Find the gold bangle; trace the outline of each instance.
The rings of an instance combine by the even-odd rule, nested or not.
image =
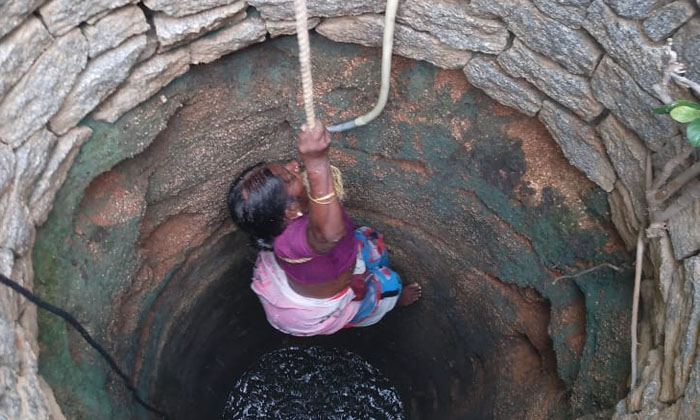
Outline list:
[[[311,197],[310,192],[308,197],[314,201],[325,201],[331,198],[336,195],[335,192],[336,191],[332,191],[326,195],[319,197],[315,198]]]
[[[304,263],[312,260],[313,259],[309,257],[296,259],[290,259],[279,256],[275,254],[276,257],[286,262],[294,264]]]
[[[328,194],[321,197],[316,198],[312,197],[310,193],[307,193],[308,198],[313,202],[318,204],[325,205],[331,204],[333,201],[333,199],[336,195],[335,191],[333,191]]]

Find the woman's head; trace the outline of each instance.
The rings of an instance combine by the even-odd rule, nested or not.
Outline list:
[[[262,162],[246,169],[234,181],[229,191],[227,202],[234,223],[241,229],[253,237],[256,246],[262,249],[271,249],[273,240],[283,231],[286,223],[306,212],[306,195],[301,179],[299,165],[295,160],[285,163],[273,163],[269,164]]]

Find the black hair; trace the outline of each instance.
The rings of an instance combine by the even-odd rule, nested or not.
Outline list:
[[[273,173],[265,162],[261,162],[244,170],[231,185],[227,198],[227,202],[233,222],[242,230],[250,235],[256,248],[263,250],[272,250],[274,238],[283,232],[285,211],[293,199],[285,190],[285,179]]]

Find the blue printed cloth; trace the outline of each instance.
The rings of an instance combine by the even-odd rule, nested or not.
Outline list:
[[[402,282],[398,274],[389,268],[389,260],[382,234],[372,228],[364,226],[355,230],[355,237],[360,241],[360,251],[367,268],[365,279],[367,287],[365,295],[361,302],[359,311],[352,320],[348,323],[347,327],[357,327],[373,325],[394,307],[402,290]]]

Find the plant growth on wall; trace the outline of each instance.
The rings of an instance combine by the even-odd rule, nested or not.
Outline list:
[[[645,246],[647,241],[668,236],[666,222],[690,206],[696,199],[700,198],[700,163],[697,158],[697,148],[700,144],[700,105],[696,101],[684,99],[673,101],[669,93],[668,85],[672,81],[700,96],[700,84],[684,77],[685,66],[677,60],[677,55],[672,48],[672,40],[668,41],[666,52],[667,63],[662,81],[653,88],[665,104],[653,109],[654,114],[667,114],[676,122],[686,124],[684,132],[687,142],[682,143],[680,152],[665,163],[658,174],[654,174],[650,154],[646,159],[646,172],[647,228],[638,232],[635,268],[635,283],[631,331],[631,389],[635,388],[637,376],[637,323],[640,287]]]
[[[678,100],[671,103],[655,108],[653,113],[660,114],[670,114],[671,118],[680,123],[687,124],[686,129],[686,137],[692,146],[696,147],[700,146],[700,105],[699,103],[687,100]]]

